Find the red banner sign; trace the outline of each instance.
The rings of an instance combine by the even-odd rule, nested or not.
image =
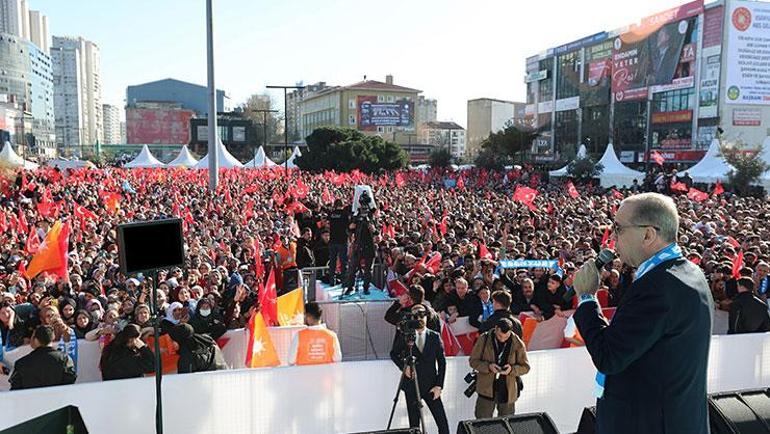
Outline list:
[[[692,121],[692,116],[693,112],[690,110],[685,110],[681,111],[652,113],[652,124],[658,124],[673,123],[688,122]]]

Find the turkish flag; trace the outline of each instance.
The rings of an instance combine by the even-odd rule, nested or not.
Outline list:
[[[740,271],[743,267],[744,263],[744,254],[743,250],[740,250],[733,262],[732,272],[732,276],[736,279],[740,278]]]
[[[464,180],[462,176],[460,176],[457,181],[456,183],[456,187],[459,189],[463,189],[465,188],[465,184]]]
[[[492,255],[489,251],[487,247],[484,243],[480,243],[478,247],[478,255],[479,259],[492,259]]]
[[[445,236],[447,232],[447,220],[448,214],[446,208],[443,213],[441,221],[439,224],[438,229],[442,236]]]
[[[408,294],[408,289],[404,283],[397,279],[390,280],[387,285],[392,297],[397,297],[404,294]]]
[[[258,297],[260,308],[260,312],[264,317],[265,322],[268,324],[275,324],[278,322],[277,305],[276,277],[275,274],[276,267],[272,267],[266,283],[263,288],[259,291]]]
[[[672,181],[671,186],[671,190],[675,191],[684,192],[688,192],[688,188],[685,183],[674,181]]]
[[[662,154],[661,154],[657,151],[651,151],[650,156],[655,163],[662,166],[664,164],[665,160],[665,159]]]
[[[566,185],[567,191],[570,197],[574,198],[575,199],[581,196],[580,195],[578,191],[574,185],[571,181],[568,181]]]
[[[688,193],[688,198],[691,200],[698,202],[702,202],[708,199],[709,197],[708,193],[703,192],[694,188],[690,188],[689,192]]]
[[[455,336],[451,331],[444,321],[441,321],[441,339],[443,343],[445,356],[456,356],[462,354],[462,349],[458,340]]]
[[[617,190],[613,188],[611,191],[614,198],[622,200],[624,197],[622,193]]]
[[[305,185],[301,178],[300,177],[297,181],[295,186],[293,190],[293,194],[295,198],[299,199],[303,199],[308,195],[309,191],[309,187]]]
[[[724,189],[720,181],[717,181],[717,182],[712,193],[713,195],[717,196],[722,194],[723,192],[724,194]]]
[[[395,180],[396,186],[400,188],[404,186],[406,182],[405,182],[403,174],[399,172],[400,173],[396,173],[395,178]]]
[[[513,200],[523,203],[531,210],[535,212],[536,208],[534,202],[538,194],[537,190],[528,187],[522,186],[518,186],[515,191],[513,195]]]
[[[25,244],[25,249],[29,255],[35,254],[39,249],[41,245],[41,241],[39,237],[38,232],[36,227],[32,227],[29,233],[27,240]]]
[[[609,242],[611,232],[609,227],[606,228],[601,241],[601,247],[603,248],[608,246],[608,240]]]

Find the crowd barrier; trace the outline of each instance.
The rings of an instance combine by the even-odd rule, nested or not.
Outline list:
[[[400,374],[390,361],[380,360],[301,367],[284,367],[269,369],[236,370],[169,376],[163,379],[164,417],[166,432],[185,433],[235,432],[316,434],[358,432],[385,428]],[[117,434],[154,433],[154,384],[152,378],[146,378],[0,393],[0,430],[66,405],[77,405],[90,431]],[[583,408],[594,404],[593,389],[595,370],[584,347],[559,350],[534,351],[528,354],[532,370],[523,378],[525,386],[517,406],[517,413],[547,411],[562,432],[575,432]],[[770,385],[770,333],[712,337],[708,378],[708,393],[763,387]],[[472,419],[475,396],[469,400],[462,393],[466,385],[462,378],[469,370],[467,357],[449,358],[443,398],[451,428],[460,420]],[[394,420],[394,427],[406,427],[407,417],[402,394]],[[430,433],[437,430],[429,415],[426,420]]]

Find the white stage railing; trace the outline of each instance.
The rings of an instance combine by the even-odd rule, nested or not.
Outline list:
[[[259,370],[237,370],[164,377],[163,385],[165,433],[346,433],[385,428],[399,376],[392,362],[381,360],[343,363],[310,367],[289,367]],[[96,433],[131,434],[154,432],[154,379],[145,378],[0,393],[0,430],[69,404],[78,406],[89,430]],[[567,349],[530,352],[531,372],[523,378],[525,387],[517,404],[517,413],[547,411],[562,432],[574,432],[583,408],[594,404],[592,393],[595,371],[585,348]],[[713,337],[709,365],[709,392],[765,387],[770,384],[770,333]],[[472,419],[475,396],[469,400],[462,393],[466,386],[462,379],[469,370],[466,357],[449,358],[443,398],[453,432],[459,420]],[[395,418],[395,427],[407,426],[407,418],[402,396]],[[426,409],[429,432],[435,432],[435,426]]]

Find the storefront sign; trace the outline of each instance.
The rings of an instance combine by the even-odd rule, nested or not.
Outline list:
[[[658,124],[675,123],[690,122],[692,119],[692,110],[681,110],[683,111],[666,112],[652,113],[652,124]]]
[[[704,156],[706,151],[698,151],[694,150],[688,151],[664,151],[658,150],[657,152],[664,157],[666,161],[697,161],[701,160]],[[641,156],[645,155],[642,152],[640,155]]]
[[[554,102],[552,101],[546,101],[544,102],[540,102],[538,105],[538,114],[550,113],[553,112],[554,106]]]
[[[525,79],[525,83],[529,83],[537,81],[540,81],[545,79],[548,78],[548,70],[538,70],[540,71],[531,72],[526,75]]]
[[[572,110],[578,109],[580,104],[580,96],[562,99],[556,101],[555,110],[557,112]]]
[[[635,155],[636,155],[635,151],[621,151],[620,153],[619,160],[624,163],[630,163],[634,162]]]

